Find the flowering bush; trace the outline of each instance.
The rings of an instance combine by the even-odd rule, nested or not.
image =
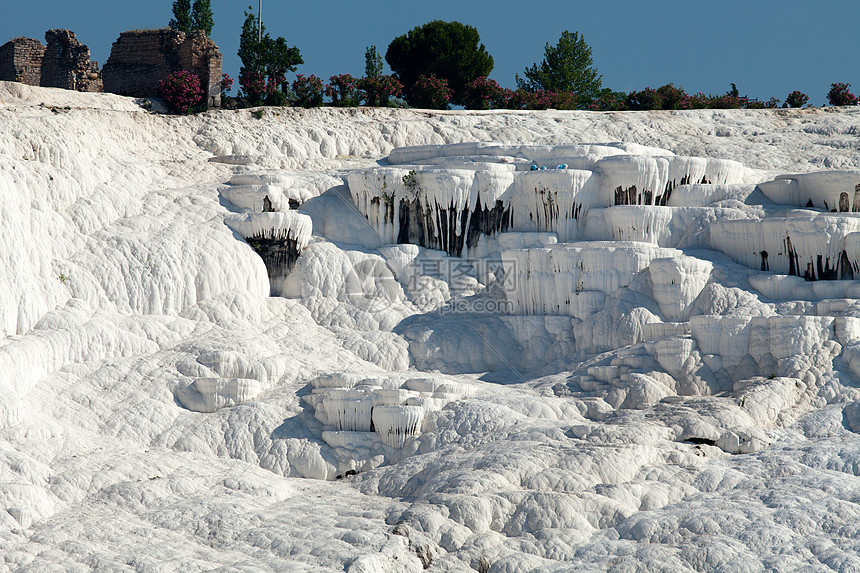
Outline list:
[[[560,92],[544,90],[539,90],[535,92],[536,100],[532,109],[545,109],[568,110],[572,110],[577,108],[578,100],[576,94],[572,92]]]
[[[285,89],[286,79],[283,74],[278,74],[280,75],[269,76],[266,81],[266,91],[265,104],[269,106],[283,106],[287,105],[287,97],[284,91]]]
[[[165,80],[159,81],[159,92],[172,112],[184,114],[189,113],[199,106],[205,106],[204,91],[199,76],[189,71],[182,70],[171,73]]]
[[[768,101],[764,102],[760,101],[748,101],[746,107],[749,109],[771,109],[779,107],[780,100],[776,98],[771,97]]]
[[[791,108],[798,108],[802,107],[808,103],[809,99],[808,95],[805,94],[797,90],[795,90],[788,95],[785,101],[786,105]]]
[[[389,105],[390,98],[403,96],[403,86],[398,80],[391,76],[382,74],[363,78],[357,81],[357,86],[362,92],[362,98],[365,102],[367,106],[378,107],[383,107]]]
[[[696,94],[688,96],[685,105],[688,106],[687,109],[708,109],[712,107],[713,98],[701,92],[696,93]]]
[[[711,109],[738,109],[746,107],[748,102],[747,98],[742,96],[736,96],[728,93],[715,97],[711,97],[710,106]]]
[[[353,107],[358,105],[361,96],[356,79],[349,74],[339,74],[331,77],[325,91],[325,95],[330,97],[334,106],[347,107]]]
[[[628,109],[625,103],[626,95],[622,92],[615,92],[609,89],[604,89],[592,103],[588,107],[589,110],[594,111],[622,111]]]
[[[780,101],[780,100],[774,97],[771,97],[766,103],[765,101],[764,107],[767,109],[774,109],[779,107]]]
[[[221,96],[226,96],[231,90],[234,82],[232,78],[227,74],[223,72],[222,77],[220,84],[221,92]]]
[[[663,109],[663,98],[659,91],[646,87],[644,90],[631,92],[627,97],[625,103],[629,109],[638,111],[645,110],[656,110]]]
[[[298,74],[292,84],[293,93],[295,93],[297,105],[308,108],[322,106],[323,102],[323,95],[325,91],[325,87],[321,79],[314,75],[306,76],[302,74]]]
[[[447,80],[443,78],[439,78],[432,74],[428,76],[421,75],[413,86],[408,98],[410,104],[415,107],[431,109],[445,109],[453,94],[453,90],[449,88]]]
[[[829,104],[836,106],[857,105],[858,103],[858,98],[848,90],[852,84],[844,83],[833,83],[827,95]]]
[[[520,88],[518,88],[510,93],[505,106],[507,109],[522,110],[532,110],[537,108],[537,96],[533,92]]]
[[[689,95],[681,88],[676,87],[670,83],[660,87],[656,90],[661,99],[661,109],[670,110],[689,109]]]
[[[511,90],[501,86],[494,80],[487,79],[486,77],[480,77],[473,80],[466,85],[464,104],[467,109],[482,110],[501,108],[505,107],[512,94]]]
[[[239,79],[242,95],[248,100],[251,105],[261,105],[264,98],[271,94],[272,90],[277,90],[277,86],[270,79],[268,83],[261,73],[249,72],[241,74]]]

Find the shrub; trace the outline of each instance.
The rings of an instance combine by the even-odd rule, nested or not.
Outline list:
[[[625,102],[628,108],[632,110],[656,110],[663,109],[663,98],[659,91],[646,87],[644,90],[631,92],[627,97]]]
[[[297,105],[307,108],[322,106],[325,89],[322,80],[313,74],[307,77],[302,74],[298,74],[292,84],[292,88],[295,94]]]
[[[511,92],[511,93],[506,104],[506,109],[521,110],[529,110],[536,109],[537,103],[537,96],[532,92],[522,88],[519,88]]]
[[[791,108],[801,108],[809,102],[809,96],[797,90],[795,90],[788,95],[785,101],[786,105]]]
[[[713,98],[701,92],[700,92],[688,97],[687,102],[688,109],[708,109],[712,107],[712,102]]]
[[[262,74],[254,72],[243,72],[239,77],[239,84],[245,97],[251,105],[261,105],[263,101],[270,93],[273,87],[277,91],[277,86],[271,81],[267,82]]]
[[[764,102],[760,101],[748,101],[746,107],[749,109],[771,109],[779,107],[780,100],[776,98],[771,97],[768,101]]]
[[[676,87],[670,83],[660,87],[656,90],[661,98],[661,109],[670,110],[689,109],[689,96],[682,88]]]
[[[326,95],[332,99],[332,105],[342,107],[353,107],[359,105],[360,95],[356,78],[348,74],[339,74],[331,77],[325,91]]]
[[[506,106],[508,100],[511,96],[512,91],[501,86],[494,80],[491,80],[485,77],[479,77],[467,84],[464,101],[466,108],[476,110],[482,110],[502,108]]]
[[[711,97],[710,108],[715,109],[739,109],[747,106],[748,101],[746,97],[740,96],[736,96],[728,93],[717,97]]]
[[[833,83],[827,95],[829,103],[834,106],[858,105],[858,98],[848,90],[852,84],[844,83]]]
[[[572,92],[563,91],[559,92],[546,90],[539,90],[535,92],[536,100],[532,109],[536,109],[541,110],[545,109],[572,110],[577,108],[577,96]]]
[[[409,103],[415,107],[431,109],[445,109],[453,94],[453,90],[449,88],[447,80],[443,78],[439,78],[434,75],[420,75],[409,93],[408,99]]]
[[[232,89],[234,81],[228,74],[224,73],[223,72],[222,77],[220,84],[221,92],[221,96],[226,96]]]
[[[182,114],[191,113],[197,108],[205,106],[204,93],[199,76],[189,71],[181,70],[170,74],[166,79],[159,82],[159,92],[171,111]]]
[[[362,92],[361,96],[367,106],[378,107],[384,107],[390,105],[390,99],[393,97],[399,97],[403,95],[403,87],[399,81],[390,75],[377,75],[379,76],[367,77],[358,80],[357,85]]]
[[[597,98],[593,100],[588,109],[592,111],[622,111],[628,109],[625,102],[627,95],[623,92],[617,92],[607,88],[601,91]]]

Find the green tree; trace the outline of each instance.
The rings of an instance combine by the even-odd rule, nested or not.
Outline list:
[[[194,0],[193,6],[191,14],[193,30],[202,30],[208,37],[211,33],[214,25],[213,13],[211,9],[210,0]]]
[[[258,41],[258,18],[252,11],[250,6],[245,13],[245,19],[243,23],[240,38],[238,53],[237,53],[242,63],[240,71],[240,77],[247,74],[254,73],[264,74],[265,68],[262,59],[262,51],[260,47],[261,42]]]
[[[556,45],[545,44],[545,57],[540,64],[534,64],[524,71],[525,78],[516,77],[516,83],[519,88],[534,92],[538,90],[558,91],[568,91],[577,93],[580,101],[587,102],[598,96],[601,91],[602,77],[593,66],[592,50],[578,32],[571,33],[565,30]]]
[[[191,0],[177,0],[173,2],[172,10],[174,18],[170,20],[169,25],[170,29],[178,30],[188,34],[192,29]]]
[[[262,39],[262,43],[261,47],[263,55],[262,57],[266,75],[273,78],[283,76],[288,72],[292,72],[296,70],[297,66],[304,63],[298,48],[288,46],[286,41],[282,36],[274,40],[266,33]]]
[[[381,76],[383,69],[383,60],[381,55],[379,54],[375,45],[372,45],[366,48],[365,57],[366,64],[365,65],[365,77],[370,78],[375,78]]]
[[[298,48],[288,46],[286,40],[282,37],[273,40],[262,25],[262,40],[258,34],[258,19],[250,6],[246,12],[240,37],[238,55],[242,63],[239,78],[241,84],[254,74],[258,74],[262,79],[281,85],[286,83],[285,74],[296,70],[297,66],[304,63]]]
[[[447,80],[449,86],[453,91],[452,103],[462,103],[465,95],[466,84],[479,77],[487,77],[493,68],[493,58],[488,54],[484,45],[480,43],[480,37],[476,28],[457,22],[447,22],[436,20],[415,28],[406,34],[396,38],[389,44],[385,57],[390,67],[403,85],[408,95],[420,76],[433,76]]]

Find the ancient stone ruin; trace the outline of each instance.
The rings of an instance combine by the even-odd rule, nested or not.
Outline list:
[[[140,97],[159,97],[158,84],[172,72],[180,70],[188,70],[198,75],[207,93],[207,104],[214,107],[220,106],[220,86],[223,58],[216,44],[201,31],[194,31],[188,34],[172,29],[125,31],[113,45],[110,56],[103,69],[104,87],[105,91],[122,95]]]
[[[28,38],[16,38],[0,47],[0,81],[14,81],[36,86],[51,87],[90,92],[103,92],[98,63],[90,60],[90,51],[88,47],[80,43],[73,32],[63,29],[53,29],[47,31],[45,35],[47,46],[43,46],[39,40]]]
[[[0,46],[0,81],[13,81],[36,86],[40,86],[42,61],[44,56],[45,48],[40,41],[32,38],[18,37]]]
[[[47,46],[32,38],[15,38],[0,47],[0,81],[14,81],[36,86],[51,87],[90,92],[106,92],[135,97],[159,97],[158,84],[173,71],[188,70],[198,75],[207,94],[208,106],[220,107],[220,86],[223,58],[216,44],[201,31],[194,31],[188,34],[169,29],[125,31],[112,46],[111,54],[103,70],[99,71],[98,63],[90,60],[90,49],[79,42],[73,32],[63,29],[51,29],[45,35]]]
[[[55,87],[85,92],[103,92],[101,75],[98,68],[98,63],[90,60],[90,51],[88,47],[80,43],[73,32],[63,29],[54,29],[46,31],[45,38],[47,44],[41,66],[41,75],[40,86],[45,87]]]

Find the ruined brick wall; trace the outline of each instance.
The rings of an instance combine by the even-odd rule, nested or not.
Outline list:
[[[176,30],[161,29],[123,32],[112,47],[110,56],[103,69],[104,88],[107,92],[136,97],[159,97],[158,84],[173,71],[188,70],[200,76],[202,84],[209,94],[208,103],[213,106],[220,106],[220,85],[222,65],[222,56],[215,43],[198,30],[187,34]]]
[[[45,48],[39,40],[21,37],[10,41],[0,47],[0,81],[14,81],[36,86],[40,86],[41,76],[41,69]]]
[[[98,63],[90,61],[90,50],[86,45],[80,44],[73,32],[63,29],[54,29],[46,31],[45,38],[47,44],[42,62],[41,79],[40,85],[44,87],[54,87],[81,91],[98,92],[103,91],[101,75],[98,70]]]

